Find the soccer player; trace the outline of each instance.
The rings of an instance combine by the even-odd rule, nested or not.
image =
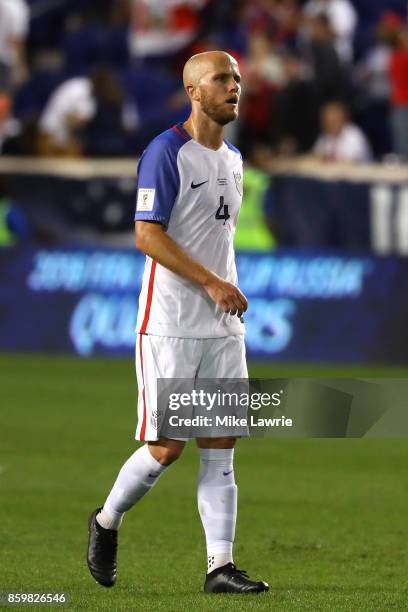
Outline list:
[[[233,238],[242,197],[242,159],[238,150],[224,139],[224,126],[237,118],[241,86],[239,67],[234,58],[220,50],[191,56],[184,67],[183,80],[192,108],[188,120],[169,129],[154,139],[144,152],[139,163],[136,214],[136,245],[146,256],[137,323],[136,367],[139,393],[136,439],[145,442],[124,464],[102,508],[97,508],[89,518],[88,566],[92,575],[100,584],[109,587],[115,583],[117,574],[117,536],[124,514],[150,490],[168,468],[182,453],[186,441],[159,437],[157,427],[157,378],[247,378],[242,315],[247,308],[247,300],[238,287],[233,246]],[[198,507],[205,533],[208,559],[204,590],[209,593],[258,593],[269,590],[267,583],[250,580],[244,571],[237,569],[232,556],[237,510],[237,488],[234,478],[233,460],[235,437],[197,438],[200,460],[198,491]]]

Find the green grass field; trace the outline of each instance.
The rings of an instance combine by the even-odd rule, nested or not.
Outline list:
[[[32,606],[37,609],[129,611],[230,610],[346,610],[355,611],[408,610],[407,567],[408,526],[407,441],[402,439],[294,440],[253,439],[240,442],[236,458],[236,476],[239,487],[239,509],[235,561],[253,576],[270,581],[271,592],[257,597],[209,596],[201,592],[205,569],[204,538],[195,502],[198,459],[194,443],[190,441],[180,462],[172,467],[157,486],[126,518],[120,534],[119,581],[110,591],[96,584],[88,573],[85,560],[88,514],[104,499],[124,459],[134,450],[136,390],[131,360],[77,360],[69,358],[0,356],[1,443],[0,448],[0,591],[68,593],[68,606]],[[258,366],[251,369],[252,376],[275,377],[292,375],[351,376],[407,376],[405,370]]]

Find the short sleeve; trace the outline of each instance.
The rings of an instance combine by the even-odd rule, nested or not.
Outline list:
[[[17,0],[10,5],[9,26],[12,36],[18,38],[22,38],[27,35],[29,24],[29,10],[27,4],[21,0]]]
[[[141,157],[138,168],[137,193],[135,220],[156,221],[167,227],[173,207],[179,191],[180,179],[177,164],[177,156],[179,147],[172,146],[172,142],[167,140],[158,138],[150,144]]]

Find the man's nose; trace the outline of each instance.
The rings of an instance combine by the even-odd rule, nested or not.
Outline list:
[[[236,93],[240,90],[240,86],[234,78],[231,78],[230,83],[230,91]]]

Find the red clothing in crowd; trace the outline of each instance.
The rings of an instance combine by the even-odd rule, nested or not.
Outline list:
[[[390,77],[392,89],[392,93],[391,94],[393,105],[398,106],[408,106],[408,48],[404,48],[396,51],[392,54],[390,65]]]

